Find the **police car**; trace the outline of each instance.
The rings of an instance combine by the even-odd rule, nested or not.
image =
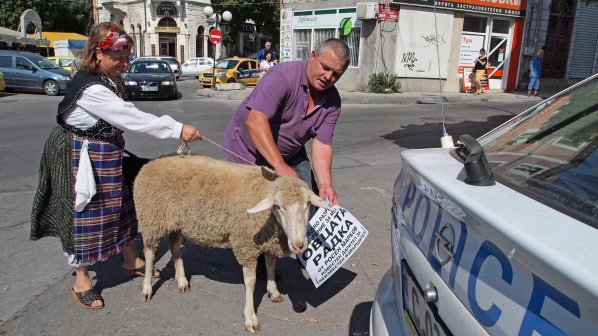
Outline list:
[[[460,137],[454,149],[407,150],[402,153],[403,167],[395,183],[392,211],[392,235],[393,265],[380,282],[370,314],[370,335],[597,335],[598,328],[598,74],[542,102],[478,139],[467,136]]]

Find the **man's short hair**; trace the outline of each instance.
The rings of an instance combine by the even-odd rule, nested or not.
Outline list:
[[[344,59],[348,64],[350,61],[350,51],[347,45],[344,41],[337,38],[327,38],[329,39],[319,41],[316,45],[315,50],[316,56],[322,53],[328,48],[332,49],[335,54],[339,59]]]

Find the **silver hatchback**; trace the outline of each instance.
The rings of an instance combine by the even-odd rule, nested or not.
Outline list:
[[[70,72],[59,67],[55,63],[40,55],[29,52],[23,52],[8,50],[0,50],[0,70],[4,75],[7,90],[29,90],[42,91],[47,95],[53,96],[65,91],[67,84],[71,81]]]
[[[598,74],[522,113],[477,140],[467,136],[461,136],[455,149],[406,150],[402,153],[403,165],[395,184],[391,220],[393,265],[381,281],[370,315],[370,335],[596,335],[598,325]]]

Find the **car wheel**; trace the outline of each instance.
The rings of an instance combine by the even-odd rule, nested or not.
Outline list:
[[[178,98],[178,90],[174,92],[169,98],[172,100],[177,100]]]
[[[59,91],[59,87],[56,81],[52,80],[47,80],[43,85],[43,90],[46,95],[50,96],[54,96],[58,95]]]
[[[227,83],[235,83],[235,79],[233,78],[229,78],[227,81]]]

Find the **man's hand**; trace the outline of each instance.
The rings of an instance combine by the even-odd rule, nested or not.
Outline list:
[[[292,168],[289,166],[285,164],[277,168],[275,168],[276,173],[280,176],[289,176],[299,178],[299,176],[297,172]]]
[[[190,142],[203,139],[201,134],[194,126],[186,124],[184,124],[182,130],[180,137],[182,141]]]
[[[321,185],[323,186],[318,186],[319,188],[319,196],[324,200],[328,200],[331,204],[332,205],[338,205],[339,203],[338,196],[336,192],[336,191],[332,185]]]

